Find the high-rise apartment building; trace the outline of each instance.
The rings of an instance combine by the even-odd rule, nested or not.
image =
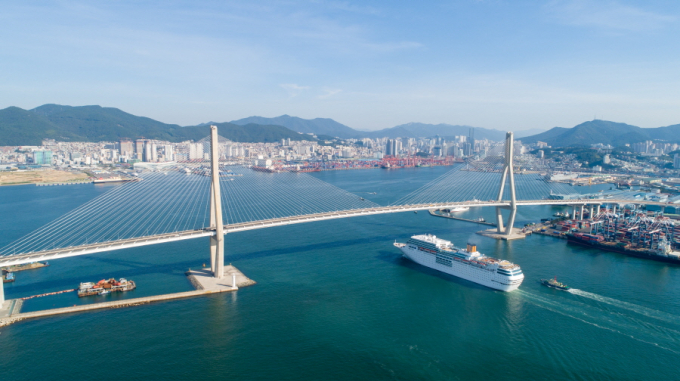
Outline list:
[[[121,139],[120,142],[120,148],[119,150],[120,156],[124,156],[130,158],[133,156],[134,152],[134,147],[133,142],[129,139]]]

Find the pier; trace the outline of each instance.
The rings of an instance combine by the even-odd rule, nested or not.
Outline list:
[[[436,213],[439,211],[437,210],[429,210],[430,215],[438,217],[447,218],[462,221],[474,223],[491,226],[496,226],[496,224],[490,222],[467,219],[450,215],[445,215],[441,213]]]
[[[6,300],[0,307],[0,328],[23,320],[50,317],[59,315],[93,311],[104,309],[129,307],[142,305],[157,302],[203,296],[218,293],[235,291],[242,287],[250,286],[257,283],[247,277],[233,265],[225,266],[223,278],[215,278],[212,272],[206,269],[196,270],[189,270],[186,274],[189,280],[196,290],[121,300],[59,308],[31,312],[21,313],[22,299],[16,299]]]

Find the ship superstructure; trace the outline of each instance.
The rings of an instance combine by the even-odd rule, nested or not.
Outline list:
[[[524,275],[519,266],[508,261],[485,256],[477,251],[476,246],[469,243],[465,249],[455,247],[452,242],[437,237],[429,234],[413,235],[406,243],[394,243],[402,252],[404,256],[419,264],[495,289],[503,291],[511,291],[517,289],[524,279]]]

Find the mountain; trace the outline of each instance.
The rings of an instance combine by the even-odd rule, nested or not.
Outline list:
[[[209,135],[209,125],[183,127],[173,124],[166,124],[149,118],[132,115],[115,108],[107,108],[99,106],[81,106],[77,107],[47,104],[28,111],[14,106],[0,110],[0,146],[9,145],[40,145],[43,138],[50,138],[62,141],[116,141],[122,138],[145,138],[177,142],[189,140],[199,140]],[[230,140],[242,142],[270,142],[288,138],[295,140],[312,139],[280,126],[264,126],[252,124],[241,126],[225,123],[218,123],[220,135]]]
[[[469,126],[442,124],[436,124],[438,125],[419,123],[410,123],[376,131],[366,132],[369,137],[377,138],[382,137],[394,138],[401,137],[410,137],[414,138],[421,137],[433,137],[437,135],[443,137],[464,136],[468,136],[471,127]],[[488,139],[497,141],[505,139],[505,132],[497,130],[475,127],[474,134],[475,139]]]
[[[302,140],[315,141],[312,136],[295,132],[285,127],[276,125],[261,125],[252,123],[244,125],[238,125],[226,122],[224,123],[211,123],[217,126],[219,135],[235,142],[261,142],[266,143],[279,142],[283,139],[291,138],[291,140],[298,141]],[[210,127],[202,125],[191,127],[185,127],[185,129],[196,128],[205,128],[208,132]]]
[[[64,141],[75,140],[79,137],[69,132],[60,129],[43,116],[17,107],[10,107],[0,110],[0,146],[7,145],[40,145],[43,138],[55,139]]]
[[[436,136],[449,137],[460,135],[468,136],[470,127],[463,125],[410,123],[375,131],[365,131],[357,130],[327,118],[305,119],[285,115],[273,118],[254,116],[232,121],[233,124],[244,125],[251,123],[263,125],[277,125],[284,126],[294,131],[319,135],[326,135],[345,139],[352,138],[369,138],[432,137]],[[476,127],[475,132],[475,139],[503,140],[505,136],[505,131]],[[539,129],[534,129],[516,132],[515,137],[520,138],[536,134],[545,130]]]
[[[648,140],[662,140],[674,143],[680,143],[680,125],[674,125],[665,127],[653,128],[643,128],[627,124],[601,120],[595,120],[582,123],[572,128],[555,127],[543,133],[523,138],[522,143],[534,143],[538,141],[545,142],[554,147],[581,146],[588,146],[595,143],[609,144],[613,146],[622,146],[626,144],[631,144]]]
[[[536,135],[546,131],[545,129],[539,129],[535,128],[533,129],[529,129],[525,130],[515,131],[514,135],[515,139],[519,139],[530,136]]]
[[[293,131],[305,133],[310,133],[333,136],[345,139],[350,138],[357,138],[361,136],[362,132],[355,130],[332,119],[324,118],[304,119],[287,115],[283,115],[278,117],[270,118],[255,116],[229,122],[238,125],[256,124],[265,125],[276,125],[283,126]]]

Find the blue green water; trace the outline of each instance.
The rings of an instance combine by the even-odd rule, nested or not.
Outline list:
[[[2,380],[71,379],[182,380],[186,379],[311,380],[357,379],[510,380],[542,379],[563,380],[581,379],[652,380],[680,378],[680,267],[567,245],[564,241],[538,235],[514,242],[501,242],[475,235],[479,225],[435,217],[422,212],[351,218],[244,232],[226,236],[227,260],[259,283],[234,293],[21,322],[0,329],[0,372]],[[124,294],[79,299],[72,293],[28,300],[24,312],[88,302],[192,290],[183,273],[188,267],[199,267],[209,259],[207,238],[54,261],[49,268],[20,272],[15,283],[5,285],[6,297],[13,298],[76,287],[79,282],[121,276],[137,281],[137,290]],[[477,243],[481,252],[518,263],[527,277],[518,292],[502,293],[419,266],[402,258],[391,242],[419,233],[432,233],[462,245],[468,240]],[[0,187],[0,247],[104,192],[107,188],[88,186],[51,187]],[[351,192],[378,192],[360,195],[381,204],[388,204],[444,172],[446,167],[388,171],[377,170],[322,172],[313,175]],[[520,209],[517,225],[547,217],[558,209],[537,207]],[[541,287],[537,279],[554,276],[577,289],[574,294]],[[492,218],[493,209],[471,209],[466,216]]]

